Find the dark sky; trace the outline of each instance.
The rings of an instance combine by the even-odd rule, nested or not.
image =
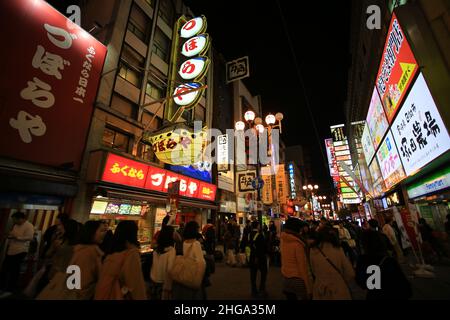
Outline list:
[[[204,14],[208,20],[208,33],[212,36],[213,46],[229,60],[248,55],[250,62],[250,78],[243,80],[253,95],[262,95],[263,113],[282,111],[284,115],[282,139],[289,145],[301,144],[310,148],[313,165],[313,172],[318,184],[331,185],[331,179],[324,167],[320,147],[325,153],[323,140],[331,136],[329,126],[345,122],[344,110],[347,88],[347,75],[350,64],[349,46],[350,28],[351,0],[314,2],[306,1],[278,0],[282,10],[302,77],[304,81],[307,95],[320,137],[320,142],[316,137],[309,112],[306,106],[305,93],[301,86],[291,50],[276,0],[265,1],[247,0],[212,1],[208,0],[186,0],[185,2],[196,15]]]

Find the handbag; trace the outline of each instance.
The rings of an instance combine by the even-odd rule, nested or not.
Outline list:
[[[169,275],[172,279],[174,281],[184,286],[188,287],[192,289],[200,289],[202,283],[206,268],[206,264],[204,259],[198,260],[194,259],[189,256],[190,251],[192,251],[192,245],[183,256],[176,256],[172,269],[169,271]]]

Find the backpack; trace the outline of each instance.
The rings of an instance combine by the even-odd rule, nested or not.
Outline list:
[[[247,262],[248,260],[249,262],[252,251],[252,250],[256,250],[256,248],[255,243],[257,238],[260,234],[257,232],[254,236],[252,240],[249,240],[247,245],[245,248],[245,253],[247,258]],[[250,237],[250,232],[248,235],[249,239]]]
[[[97,284],[94,299],[97,300],[130,300],[129,293],[128,289],[122,284],[121,278],[121,274],[124,264],[129,253],[129,249],[122,254],[120,266],[116,269],[114,273],[104,273],[100,275],[100,278]]]

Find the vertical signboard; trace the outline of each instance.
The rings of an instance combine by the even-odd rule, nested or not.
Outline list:
[[[397,144],[402,162],[407,175],[411,175],[430,162],[450,149],[450,138],[447,130],[441,118],[428,87],[422,74],[420,74],[413,86],[400,111],[392,126],[392,133]]]
[[[369,128],[367,124],[366,125],[363,132],[362,141],[362,145],[364,156],[366,160],[367,164],[370,164],[374,155],[375,155],[375,151],[372,138],[369,132]]]
[[[397,18],[394,12],[392,17],[386,40],[380,65],[376,81],[376,85],[382,101],[389,123],[391,123],[398,109],[405,97],[405,95],[415,75],[418,71],[418,64]]]
[[[278,203],[281,205],[286,203],[288,197],[285,170],[285,165],[283,164],[279,164],[281,165],[277,165],[276,178],[276,188]]]
[[[225,134],[223,135],[219,135],[217,139],[218,139],[217,146],[217,163],[218,171],[221,172],[225,172],[229,170],[229,157],[228,140],[228,136],[229,135]]]
[[[0,64],[1,75],[0,80],[0,107],[2,111],[0,119],[0,155],[30,162],[58,167],[66,167],[77,170],[79,169],[86,141],[100,77],[106,53],[106,47],[43,0],[0,1],[0,10],[2,14],[0,25],[2,32],[1,38],[4,48],[1,53]]]
[[[268,205],[272,204],[273,202],[273,197],[272,178],[272,174],[270,168],[271,167],[262,167],[261,170],[261,175],[264,182],[263,187],[261,191],[261,195],[263,204]]]
[[[389,125],[385,114],[378,94],[376,89],[374,89],[371,100],[366,120],[369,128],[369,132],[372,138],[374,149],[376,150],[380,144],[385,134],[388,129]]]

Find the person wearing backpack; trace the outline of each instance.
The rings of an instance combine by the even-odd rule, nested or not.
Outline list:
[[[106,258],[100,271],[100,276],[96,286],[95,295],[94,300],[147,300],[146,288],[141,266],[141,260],[139,248],[139,242],[137,239],[138,228],[136,222],[131,220],[124,220],[119,223],[114,233],[112,249],[113,253]]]
[[[252,226],[252,230],[249,235],[249,239],[248,244],[250,249],[249,256],[250,279],[251,281],[251,293],[253,298],[259,297],[264,297],[267,295],[266,290],[266,282],[268,270],[268,257],[267,242],[264,236],[261,231],[260,226],[258,221],[253,221],[251,225]],[[257,283],[257,274],[260,270],[260,286],[258,292],[256,281]]]
[[[152,283],[152,299],[157,300],[170,300],[172,293],[172,280],[169,275],[169,272],[173,265],[176,256],[176,252],[174,247],[175,243],[173,236],[174,228],[171,226],[164,226],[161,230],[158,238],[156,250],[153,253],[153,261],[151,269],[150,276]]]
[[[359,286],[367,291],[366,300],[406,300],[411,298],[412,294],[411,285],[396,259],[388,254],[387,245],[382,233],[372,230],[365,230],[362,237],[362,242],[364,250],[364,255],[360,256],[356,268],[356,281]],[[367,290],[367,278],[371,275],[367,273],[368,266],[378,266],[380,269],[380,289],[372,290]]]

